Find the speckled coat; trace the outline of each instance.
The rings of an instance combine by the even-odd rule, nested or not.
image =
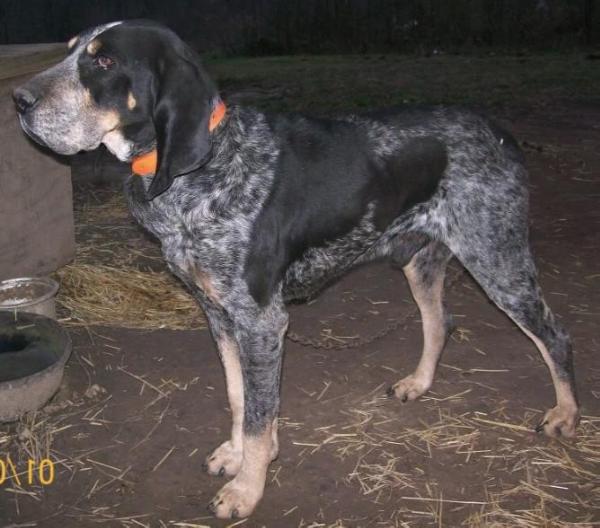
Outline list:
[[[423,352],[416,370],[390,387],[389,393],[405,401],[418,398],[429,389],[450,327],[443,301],[443,283],[447,262],[454,255],[490,297],[534,342],[551,372],[558,404],[545,414],[538,429],[550,435],[573,436],[579,416],[569,338],[543,300],[528,242],[528,189],[523,157],[514,138],[486,118],[458,107],[402,108],[328,120],[295,115],[273,115],[231,105],[215,130],[207,126],[220,95],[195,54],[169,29],[146,20],[110,23],[84,32],[69,41],[69,57],[16,90],[14,96],[22,127],[34,140],[64,155],[103,144],[123,162],[156,148],[159,162],[154,176],[130,176],[125,186],[131,211],[137,220],[160,240],[168,266],[194,294],[204,309],[224,367],[233,422],[231,436],[205,459],[210,474],[234,476],[211,501],[210,508],[218,517],[248,516],[262,497],[268,464],[278,453],[277,420],[283,342],[288,322],[285,302],[310,298],[350,268],[377,259],[386,259],[403,269],[423,322]]]

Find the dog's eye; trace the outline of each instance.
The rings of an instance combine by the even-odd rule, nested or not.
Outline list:
[[[114,61],[110,57],[103,55],[97,55],[94,60],[94,64],[103,69],[106,70],[110,68],[114,65]]]

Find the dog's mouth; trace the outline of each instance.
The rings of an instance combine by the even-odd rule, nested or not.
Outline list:
[[[28,137],[32,139],[35,143],[60,155],[73,155],[83,150],[92,150],[85,148],[79,148],[72,146],[65,142],[50,142],[39,135],[23,116],[19,116],[20,123],[22,128]],[[97,147],[99,144],[98,142],[92,149]]]
[[[25,133],[35,142],[43,147],[50,148],[48,144],[37,134],[33,131],[23,116],[19,115],[20,124]]]

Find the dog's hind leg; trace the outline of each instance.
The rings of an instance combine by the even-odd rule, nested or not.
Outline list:
[[[389,388],[388,392],[389,396],[395,396],[403,401],[413,400],[424,394],[431,386],[438,361],[444,347],[450,327],[450,320],[445,311],[443,300],[443,292],[445,273],[451,254],[446,246],[438,242],[433,241],[417,252],[403,269],[408,281],[411,292],[419,308],[421,315],[423,334],[423,349],[419,363],[414,373],[402,379]]]
[[[529,247],[528,237],[526,192],[520,189],[504,194],[499,189],[492,189],[496,195],[486,195],[484,190],[480,193],[461,196],[463,208],[461,214],[451,215],[457,222],[449,231],[447,245],[481,286],[490,299],[512,319],[536,345],[550,371],[556,394],[556,406],[547,412],[537,430],[552,436],[574,436],[579,416],[578,406],[575,389],[571,343],[568,335],[557,321],[545,302],[537,279],[537,273]],[[471,217],[470,210],[483,212],[480,218]],[[498,197],[506,199],[501,205],[497,203]],[[487,203],[472,203],[480,199]],[[503,181],[510,182],[510,174]]]
[[[546,413],[537,430],[543,430],[550,436],[574,436],[579,415],[575,389],[571,343],[568,335],[557,321],[545,302],[536,278],[536,274],[531,256],[504,262],[507,266],[496,273],[481,270],[478,263],[470,262],[466,266],[488,295],[524,332],[535,344],[549,368],[555,389],[557,405]]]

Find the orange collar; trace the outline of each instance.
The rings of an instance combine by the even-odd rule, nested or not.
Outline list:
[[[218,102],[212,112],[209,121],[209,132],[212,132],[220,123],[224,117],[226,112],[226,107],[223,101],[220,98]]]
[[[154,148],[153,150],[144,154],[135,157],[132,162],[131,168],[133,174],[142,176],[154,174],[156,172],[157,164],[157,152]],[[226,111],[226,107],[223,101],[219,99],[211,114],[208,127],[210,133],[218,126],[225,116]]]

